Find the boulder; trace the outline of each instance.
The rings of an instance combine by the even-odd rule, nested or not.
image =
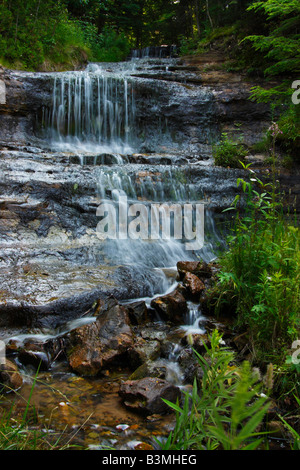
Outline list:
[[[184,277],[183,282],[184,286],[185,286],[192,297],[200,296],[201,292],[205,290],[205,285],[202,280],[199,279],[196,275],[189,272],[187,272]]]
[[[149,314],[146,303],[143,301],[137,301],[126,305],[130,321],[132,325],[139,325],[145,323],[149,318]]]
[[[140,380],[127,380],[120,385],[119,394],[123,401],[125,406],[131,409],[147,415],[168,413],[172,409],[162,400],[165,399],[175,403],[179,399],[181,395],[180,389],[165,380],[151,377],[147,377]]]
[[[103,368],[106,369],[112,364],[124,358],[128,349],[134,345],[133,334],[129,324],[128,314],[126,308],[120,305],[115,299],[111,298],[104,304],[95,321],[75,329],[70,332],[67,350],[68,358],[70,366],[74,371],[83,376],[96,376]]]
[[[29,338],[23,342],[20,342],[14,339],[9,340],[6,345],[6,350],[17,357],[18,361],[24,365],[30,365],[41,370],[46,370],[50,369],[53,362],[65,353],[65,340],[63,336],[61,337],[47,339],[46,341],[33,338]]]
[[[51,361],[50,357],[45,350],[43,343],[37,343],[33,341],[29,341],[24,344],[24,347],[20,348],[18,354],[18,358],[21,363],[25,365],[30,365],[41,370],[46,370],[50,368]]]
[[[167,364],[166,362],[162,360],[154,361],[149,360],[137,368],[129,378],[131,380],[139,380],[148,377],[152,377],[162,379],[166,379],[168,373],[168,369]]]
[[[153,340],[146,340],[141,337],[137,337],[134,342],[131,348],[128,349],[128,355],[130,367],[135,368],[140,366],[148,360],[154,360],[158,358],[160,354],[161,350],[161,346],[159,341]]]
[[[199,384],[203,376],[203,370],[199,362],[195,358],[195,354],[191,348],[184,348],[180,353],[178,358],[178,362],[183,372],[183,377],[184,383],[189,384],[193,384],[195,377],[197,380]]]
[[[21,374],[16,364],[11,361],[6,359],[4,364],[0,364],[0,387],[1,389],[3,384],[3,391],[9,392],[13,390],[17,390],[21,387],[23,383],[23,379]]]
[[[180,279],[183,279],[185,277],[186,273],[191,273],[195,275],[200,278],[210,278],[213,274],[212,265],[205,262],[195,261],[179,261],[177,264],[177,268],[179,275]]]
[[[196,261],[179,261],[177,264],[177,270],[181,279],[183,279],[183,278],[187,272],[194,273],[197,269],[200,262]]]
[[[163,320],[178,324],[182,323],[183,318],[187,311],[187,303],[182,293],[176,289],[169,294],[154,298],[151,302],[151,305],[162,318]]]

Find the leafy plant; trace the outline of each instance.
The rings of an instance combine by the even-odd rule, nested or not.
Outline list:
[[[236,216],[232,235],[229,239],[229,251],[220,259],[221,269],[218,286],[221,298],[230,304],[235,306],[240,326],[248,329],[254,346],[264,352],[265,357],[267,351],[278,353],[287,341],[289,345],[299,332],[300,292],[299,288],[300,272],[300,229],[291,221],[287,220],[283,214],[274,174],[270,183],[265,183],[259,179],[253,170],[248,166],[244,166],[250,173],[249,181],[239,178],[236,185],[241,186],[245,201],[243,208],[241,196],[237,195],[230,209],[236,210]]]
[[[265,396],[259,396],[259,387],[247,361],[239,368],[235,363],[235,357],[234,353],[222,345],[222,335],[215,329],[210,338],[210,348],[205,345],[206,353],[203,357],[195,351],[195,356],[203,371],[200,387],[195,379],[191,394],[185,390],[183,405],[163,400],[176,412],[176,422],[175,426],[164,443],[157,441],[163,450],[186,450],[190,449],[203,450],[212,450],[221,448],[226,450],[245,449],[254,449],[262,443],[261,432],[256,432],[263,420],[268,407]]]
[[[292,444],[291,446],[292,450],[300,450],[300,434],[288,423],[286,419],[284,419],[280,414],[279,416],[280,418],[287,429],[290,433],[292,437]],[[300,410],[300,399],[296,397],[295,398]]]
[[[264,11],[268,21],[272,24],[269,35],[252,35],[245,38],[252,42],[255,49],[263,52],[266,56],[271,61],[271,65],[265,70],[266,75],[273,76],[286,72],[291,73],[298,70],[300,60],[298,42],[299,38],[298,31],[298,27],[300,19],[300,9],[298,0],[268,0],[264,2],[258,1],[253,2],[247,10]]]
[[[227,133],[222,133],[221,139],[219,143],[213,146],[213,155],[215,164],[219,166],[235,168],[241,168],[241,162],[247,154],[247,152],[245,148],[240,141],[234,141],[228,137]]]
[[[214,426],[208,426],[208,431],[221,443],[223,450],[254,450],[263,442],[262,432],[257,432],[260,426],[268,409],[269,405],[266,401],[264,396],[259,396],[258,389],[254,386],[252,373],[249,362],[244,362],[240,370],[240,376],[236,383],[235,390],[233,396],[228,398],[229,417],[223,416],[218,407],[214,406],[213,413]]]

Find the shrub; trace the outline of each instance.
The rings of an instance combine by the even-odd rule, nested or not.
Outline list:
[[[247,154],[247,151],[243,145],[240,140],[236,141],[233,140],[228,137],[227,133],[222,133],[221,139],[219,143],[213,146],[213,155],[215,164],[219,166],[234,168],[241,168],[241,162]]]
[[[236,217],[232,235],[229,240],[229,249],[220,261],[222,267],[219,277],[219,283],[218,287],[221,299],[228,304],[233,305],[238,316],[238,324],[243,328],[247,328],[252,339],[252,345],[256,356],[260,353],[265,359],[268,355],[282,356],[282,350],[296,338],[299,331],[300,309],[300,229],[293,221],[284,216],[281,204],[273,181],[267,185],[258,178],[253,171],[246,168],[251,172],[249,182],[238,178],[238,186],[241,186],[246,199],[246,208],[242,215],[240,208],[240,196],[236,196],[232,209],[236,209]]]
[[[222,345],[222,335],[215,329],[210,338],[211,344],[209,349],[205,344],[206,354],[202,356],[195,352],[196,358],[203,371],[203,377],[199,388],[195,379],[192,392],[184,392],[184,402],[182,406],[164,400],[176,413],[176,424],[165,443],[157,441],[162,450],[205,450],[224,449],[222,450],[255,449],[261,444],[262,439],[257,432],[257,428],[262,422],[269,406],[266,402],[266,395],[260,396],[260,392],[262,385],[257,383],[257,379],[251,370],[250,363],[244,362],[240,367],[234,363],[235,359],[234,353]]]

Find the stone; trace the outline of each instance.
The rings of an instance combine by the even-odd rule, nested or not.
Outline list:
[[[107,369],[113,364],[120,361],[126,354],[128,349],[133,346],[133,334],[129,324],[128,314],[125,308],[118,303],[115,299],[108,299],[94,322],[75,329],[68,335],[68,341],[67,353],[70,367],[77,373],[84,376],[96,376],[103,369]]]
[[[213,269],[212,265],[205,262],[191,261],[179,261],[177,264],[177,268],[179,275],[180,279],[183,279],[185,277],[186,273],[191,273],[202,279],[210,278],[213,274]]]
[[[6,359],[4,364],[0,364],[0,388],[3,384],[3,391],[9,392],[12,390],[17,390],[21,387],[23,383],[23,379],[21,374],[19,371],[18,367],[15,363],[8,359]]]
[[[139,325],[145,323],[149,318],[149,313],[145,302],[143,301],[137,301],[126,305],[131,324],[134,325]]]
[[[184,379],[184,383],[189,384],[193,384],[195,378],[200,382],[204,375],[203,370],[199,362],[195,358],[195,354],[191,348],[184,348],[180,353],[178,358],[178,362],[183,372]]]
[[[187,272],[192,273],[194,273],[197,269],[200,263],[197,261],[179,261],[177,264],[177,268],[180,278],[183,279],[183,278]]]
[[[24,365],[30,365],[41,370],[46,370],[50,369],[51,359],[46,352],[42,343],[35,343],[30,341],[25,344],[23,348],[20,348],[18,354],[18,358],[20,362]]]
[[[183,282],[184,286],[188,289],[188,291],[193,297],[198,296],[200,296],[201,292],[205,290],[205,285],[196,275],[189,272],[187,272],[184,277]]]
[[[272,436],[276,438],[286,438],[286,434],[285,430],[284,425],[282,422],[275,420],[271,420],[267,425],[268,430],[271,434]]]
[[[155,340],[146,340],[141,337],[137,337],[134,342],[131,348],[129,348],[127,352],[129,360],[129,364],[131,368],[137,368],[150,359],[150,360],[154,360],[158,358],[160,354],[161,348],[160,342]]]
[[[162,360],[154,361],[149,360],[143,364],[134,371],[129,378],[129,380],[139,380],[148,377],[153,377],[161,379],[166,379],[168,371],[166,362]]]
[[[176,403],[177,399],[180,399],[181,393],[179,388],[171,384],[165,380],[151,377],[147,377],[140,380],[129,380],[125,381],[120,385],[119,394],[122,399],[125,406],[133,410],[147,415],[158,414],[163,414],[171,412],[171,408],[162,399],[166,399],[172,402]]]
[[[161,316],[163,320],[178,324],[182,323],[183,318],[187,310],[187,303],[185,297],[176,289],[169,294],[154,298],[151,302],[151,306],[155,309],[159,316]]]

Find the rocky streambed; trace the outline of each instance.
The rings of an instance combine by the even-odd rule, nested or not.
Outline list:
[[[14,412],[21,415],[30,395],[33,426],[43,425],[49,434],[61,433],[63,443],[73,442],[92,448],[104,446],[119,448],[150,448],[154,446],[153,436],[166,437],[175,419],[161,398],[174,401],[201,371],[196,364],[190,346],[203,353],[209,333],[215,328],[221,329],[229,346],[241,347],[228,334],[225,320],[212,318],[206,307],[206,292],[217,270],[216,257],[225,247],[226,222],[222,210],[229,206],[237,193],[236,180],[243,172],[213,166],[212,145],[224,131],[233,135],[243,131],[245,142],[254,143],[269,123],[269,110],[248,100],[251,85],[242,76],[226,73],[215,66],[221,58],[210,55],[195,64],[191,59],[148,59],[119,64],[90,64],[86,70],[78,72],[36,74],[4,70],[0,72],[0,336],[6,347],[6,363],[1,372],[2,382],[19,393],[4,393],[3,410],[8,409],[14,400]],[[104,202],[120,210],[120,202],[125,195],[130,204],[141,204],[147,209],[153,204],[202,204],[205,208],[204,246],[198,251],[187,251],[181,239],[99,239],[97,209]]]
[[[229,345],[232,341],[224,324],[202,313],[206,308],[206,292],[218,267],[213,263],[194,261],[178,263],[175,283],[166,294],[142,300],[120,302],[113,296],[98,300],[85,315],[56,329],[45,329],[12,336],[6,343],[6,364],[2,366],[1,381],[5,386],[3,391],[20,390],[23,398],[14,398],[14,413],[22,414],[37,370],[38,374],[32,398],[32,412],[37,423],[42,421],[47,428],[51,443],[51,433],[66,432],[66,437],[62,436],[62,443],[72,439],[72,443],[92,448],[110,447],[118,449],[148,449],[155,448],[154,436],[163,440],[171,429],[174,418],[169,407],[163,402],[163,398],[173,402],[181,398],[181,391],[192,385],[195,377],[201,378],[201,367],[197,365],[192,348],[201,353],[205,352],[205,344],[209,345],[208,335],[215,327],[221,330]],[[11,405],[11,397],[9,393],[4,409]]]

